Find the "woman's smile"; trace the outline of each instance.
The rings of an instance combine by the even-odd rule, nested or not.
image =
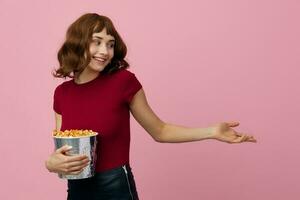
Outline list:
[[[100,57],[93,57],[93,59],[98,63],[103,64],[108,60]]]

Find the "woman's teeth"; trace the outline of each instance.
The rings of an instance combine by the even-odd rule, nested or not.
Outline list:
[[[94,59],[101,62],[105,62],[107,60],[105,59],[94,57]]]

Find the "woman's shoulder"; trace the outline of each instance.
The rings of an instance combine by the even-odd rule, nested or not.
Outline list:
[[[56,86],[55,90],[63,90],[63,89],[68,87],[72,84],[73,80],[72,78],[71,80],[67,80],[61,83]]]
[[[118,76],[121,78],[126,80],[127,79],[135,75],[134,73],[127,69],[121,69],[117,71],[116,74]]]

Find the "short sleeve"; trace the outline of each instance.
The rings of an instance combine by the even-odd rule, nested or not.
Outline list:
[[[134,73],[128,71],[128,77],[126,79],[125,87],[124,96],[126,103],[130,104],[131,101],[134,96],[142,87],[141,83],[140,82],[136,77]]]
[[[61,85],[57,86],[54,92],[53,103],[53,108],[56,113],[60,114],[62,113],[61,110],[60,101],[61,103]]]

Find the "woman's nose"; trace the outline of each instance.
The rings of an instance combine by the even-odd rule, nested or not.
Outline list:
[[[108,53],[106,45],[101,45],[98,51],[100,54],[107,55]]]

